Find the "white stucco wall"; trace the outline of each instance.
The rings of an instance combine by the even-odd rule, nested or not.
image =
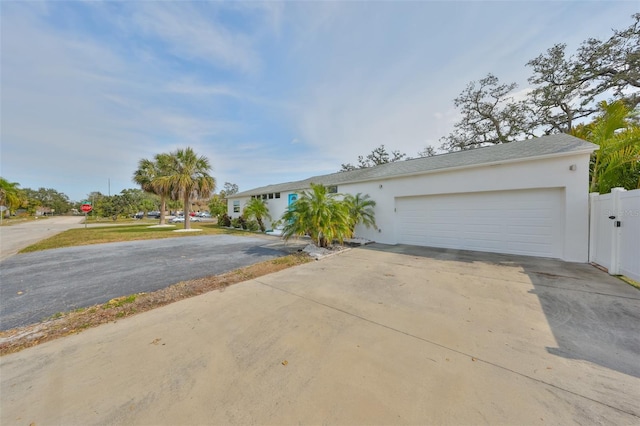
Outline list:
[[[355,229],[358,235],[383,243],[397,244],[395,210],[396,197],[424,195],[446,194],[540,188],[564,188],[565,199],[564,212],[564,246],[562,259],[567,261],[586,262],[588,258],[588,174],[589,154],[580,154],[539,160],[454,170],[382,181],[343,185],[338,188],[339,192],[358,193],[367,193],[377,202],[376,211],[376,221],[380,231],[368,230],[362,227]],[[576,165],[576,171],[569,170],[572,164]]]
[[[266,219],[264,222],[267,229],[272,228],[272,224],[278,220],[279,220],[286,210],[288,205],[288,198],[290,193],[295,193],[295,191],[280,192],[281,198],[268,199],[264,200],[266,203],[272,218],[271,220]],[[228,213],[229,217],[234,218],[239,217],[242,213],[246,204],[250,201],[250,197],[243,197],[241,198],[229,199],[227,207],[228,207]],[[234,213],[233,211],[233,201],[240,201],[240,213]]]
[[[444,194],[448,194],[540,188],[564,188],[565,200],[562,213],[564,245],[562,259],[567,261],[588,262],[588,179],[589,153],[583,153],[495,165],[440,171],[414,176],[340,185],[337,192],[355,194],[359,192],[370,195],[376,202],[375,214],[378,230],[368,229],[361,226],[356,228],[356,235],[386,244],[398,244],[396,211],[396,197]],[[278,219],[286,210],[289,192],[283,192],[280,199],[267,200],[269,208],[274,220]],[[236,217],[240,214],[232,212],[232,200],[229,201],[229,216]],[[241,211],[248,199],[241,199]],[[570,170],[570,165],[575,165],[577,170]]]

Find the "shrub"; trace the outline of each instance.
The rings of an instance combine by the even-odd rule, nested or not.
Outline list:
[[[247,222],[245,218],[242,215],[238,217],[238,220],[241,228],[246,230],[247,228]]]
[[[242,228],[242,225],[240,221],[240,220],[239,216],[238,218],[232,218],[230,222],[232,227],[237,228]]]
[[[248,204],[244,207],[243,214],[247,219],[255,219],[259,228],[263,233],[266,229],[263,220],[263,219],[267,219],[271,220],[268,207],[265,200],[257,198],[252,198]]]
[[[221,226],[228,227],[232,226],[232,222],[230,218],[227,213],[222,213],[224,214],[218,215],[218,224]]]
[[[352,222],[349,216],[348,204],[336,198],[336,194],[330,193],[324,185],[317,185],[312,183],[310,191],[302,191],[298,200],[291,204],[281,219],[285,224],[282,237],[287,240],[292,236],[309,234],[314,244],[320,247],[324,247],[336,240],[341,243],[344,239],[351,236],[350,226]]]
[[[247,226],[244,228],[250,231],[255,232],[261,229],[259,223],[256,221],[258,220],[248,220],[250,221],[246,221],[245,225]]]

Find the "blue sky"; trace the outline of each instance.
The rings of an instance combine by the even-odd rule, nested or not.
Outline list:
[[[0,176],[29,188],[53,188],[80,202],[91,190],[114,194],[135,186],[130,180],[139,160],[187,146],[210,159],[220,189],[226,180],[238,184],[241,190],[338,171],[341,163],[352,162],[381,144],[414,156],[427,145],[440,146],[439,138],[447,134],[458,117],[452,101],[468,83],[492,72],[504,82],[515,81],[526,91],[529,70],[524,64],[558,42],[568,43],[570,52],[588,37],[609,38],[612,28],[625,29],[638,8],[638,2],[587,1],[495,2],[159,2],[2,2],[0,6],[1,32],[1,125]]]

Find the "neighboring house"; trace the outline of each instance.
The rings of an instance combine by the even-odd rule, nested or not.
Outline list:
[[[52,209],[49,207],[40,207],[42,206],[35,208],[35,216],[42,216],[51,215],[52,213]]]
[[[310,183],[322,184],[339,193],[368,194],[376,201],[375,214],[377,229],[356,228],[357,236],[388,244],[406,244],[558,258],[568,261],[588,262],[589,207],[588,188],[590,155],[598,146],[561,133],[535,139],[380,165],[374,167],[313,177],[301,181],[270,185],[239,193],[228,198],[229,217],[238,217],[251,196],[266,199],[272,218],[277,221],[302,190],[310,189]]]

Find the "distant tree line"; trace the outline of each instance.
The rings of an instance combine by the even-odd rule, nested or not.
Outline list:
[[[91,217],[115,219],[125,217],[132,217],[140,212],[144,215],[156,211],[160,214],[161,223],[164,223],[164,213],[168,210],[175,211],[182,210],[188,213],[194,208],[210,211],[213,216],[227,212],[226,198],[239,191],[238,185],[226,181],[219,194],[215,194],[215,179],[209,174],[211,167],[208,159],[203,156],[198,156],[190,147],[170,153],[158,154],[151,160],[141,158],[132,180],[139,185],[140,189],[125,189],[115,195],[106,195],[96,191],[89,193],[84,201],[89,201],[92,205]],[[67,195],[50,188],[40,188],[36,190],[28,188],[20,188],[20,184],[0,177],[0,205],[8,207],[3,215],[8,216],[22,210],[27,215],[33,215],[39,212],[60,215],[74,213],[78,214],[82,203],[70,201]]]
[[[28,215],[33,215],[39,212],[50,214],[66,214],[70,212],[75,205],[69,200],[68,196],[51,188],[40,188],[36,190],[29,188],[20,188],[20,184],[16,182],[12,182],[0,176],[0,205],[4,206],[8,209],[1,213],[5,216],[11,215],[21,210]]]

